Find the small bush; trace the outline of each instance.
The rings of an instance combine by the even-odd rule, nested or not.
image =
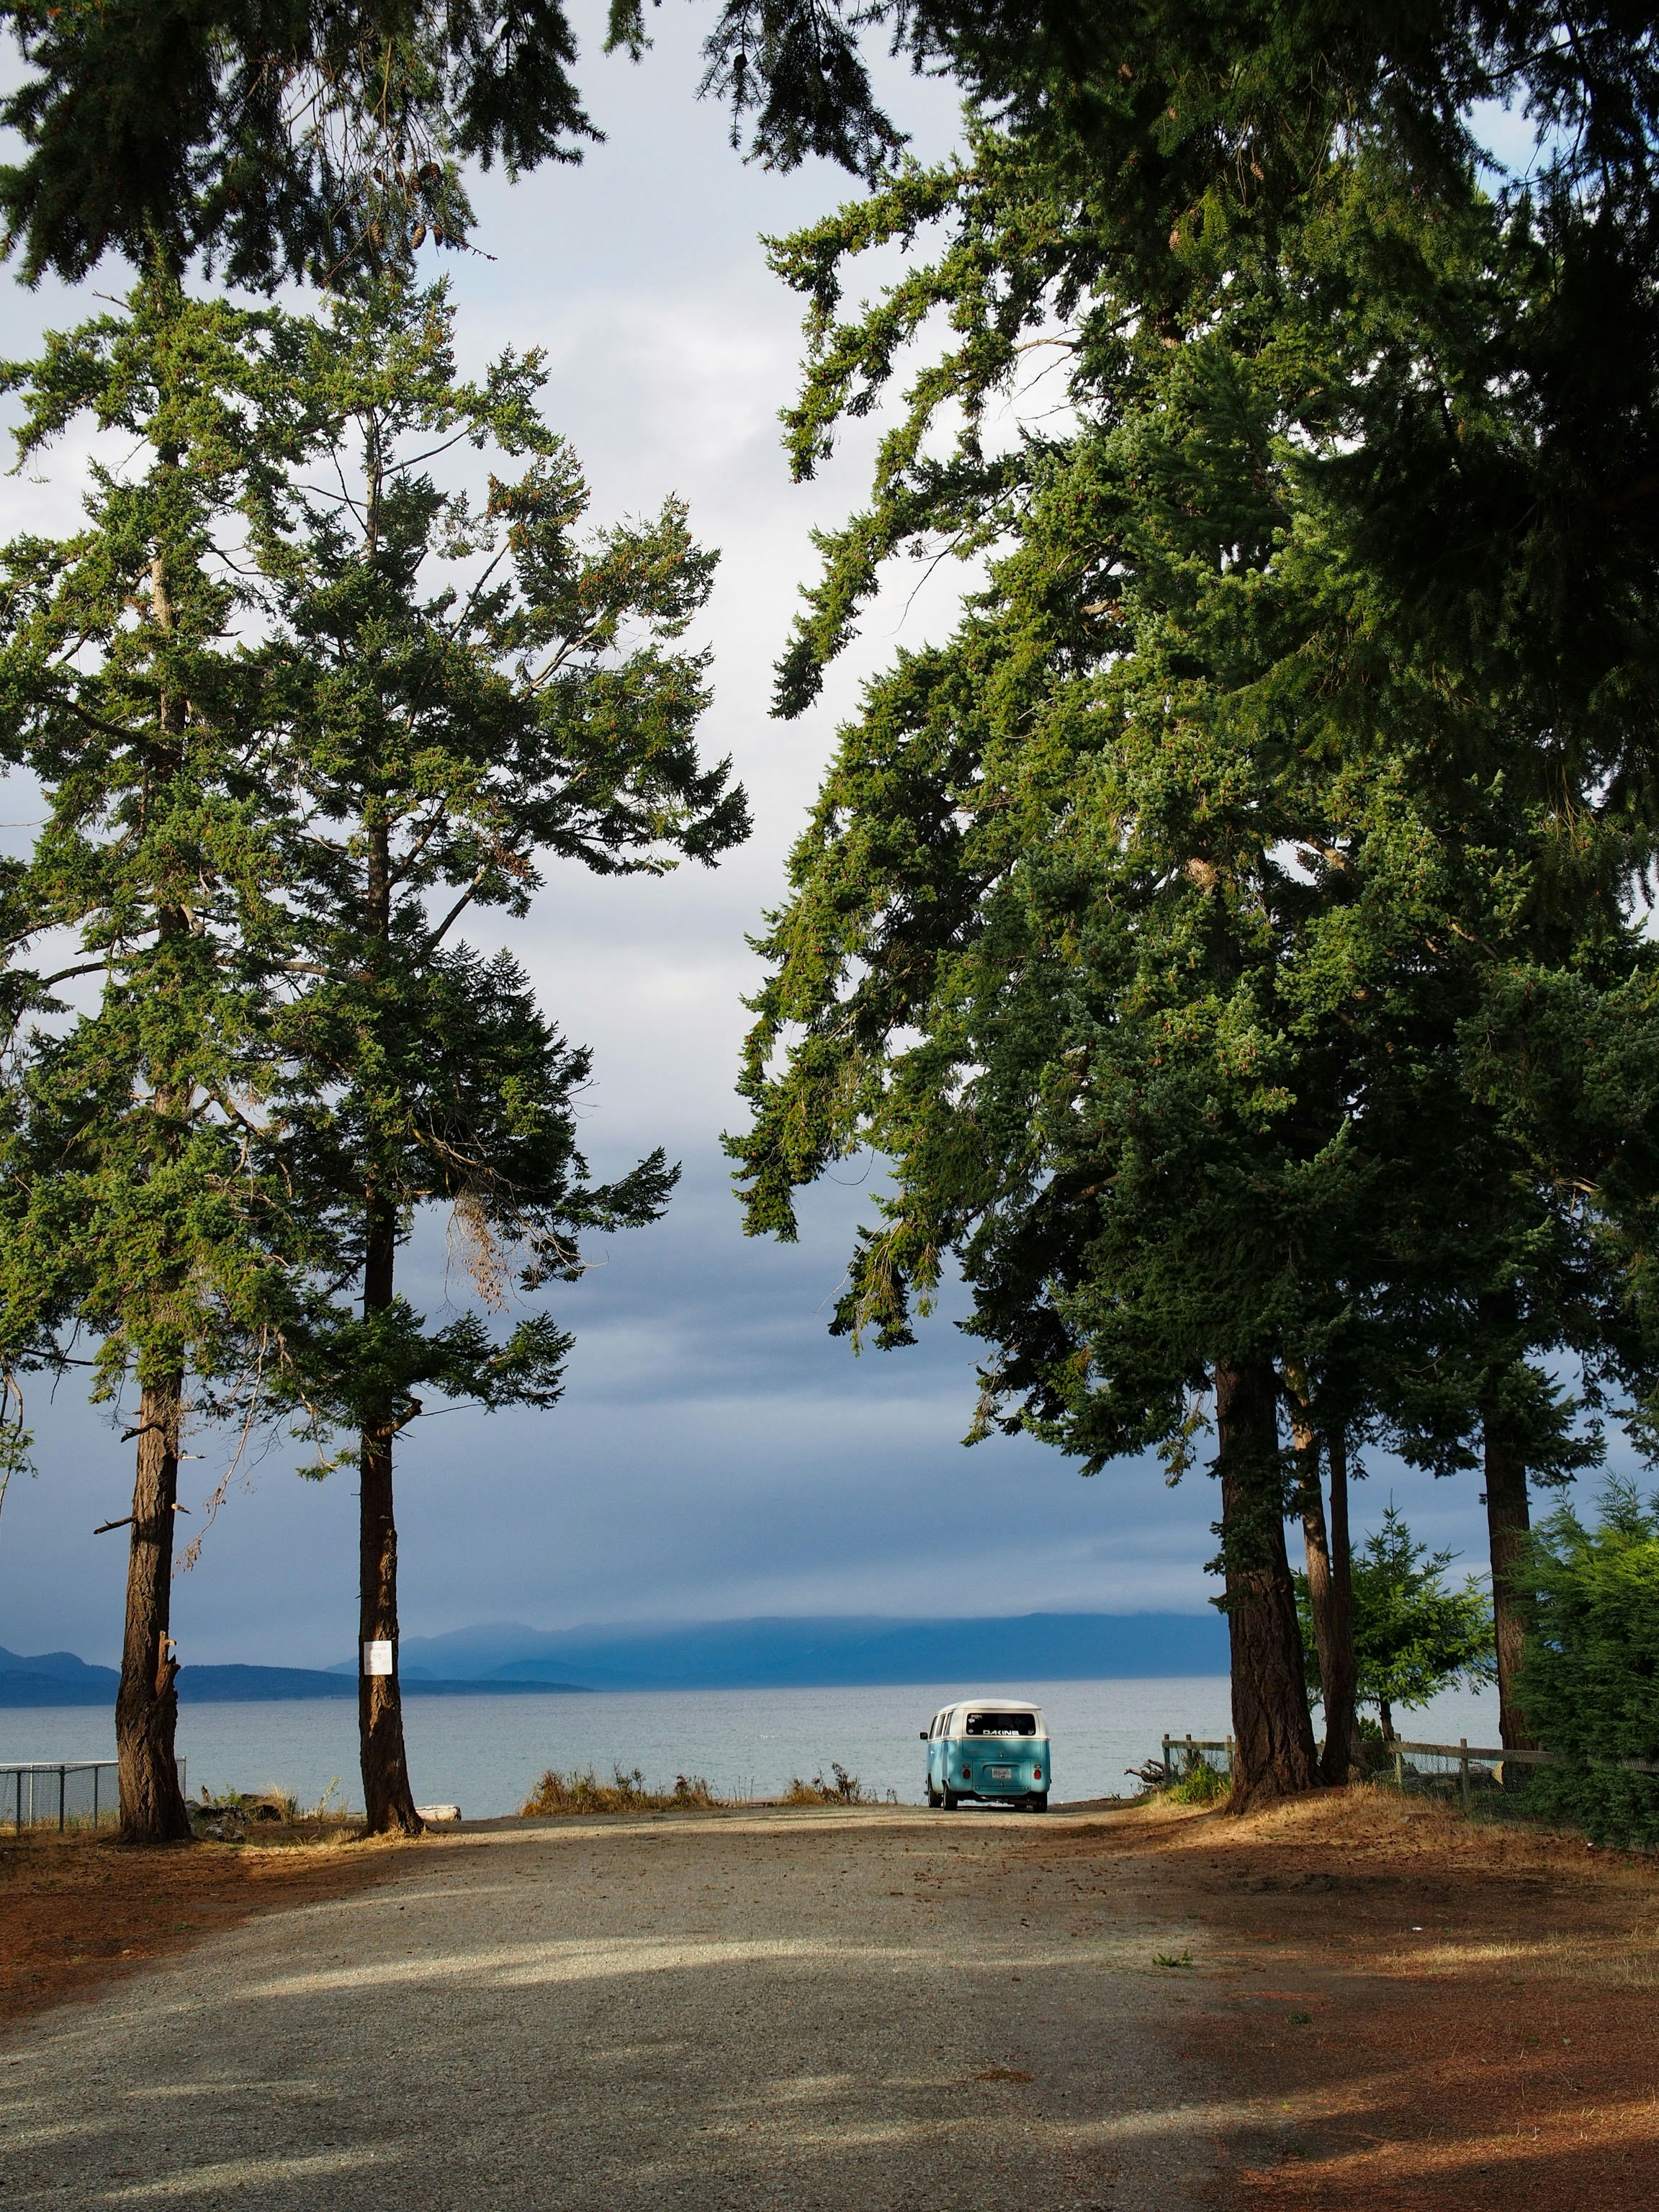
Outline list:
[[[1231,1794],[1231,1780],[1200,1755],[1193,1755],[1185,1772],[1166,1785],[1159,1794],[1165,1802],[1202,1805],[1216,1803]]]
[[[625,1772],[617,1766],[610,1783],[601,1783],[592,1768],[585,1771],[545,1771],[533,1794],[520,1808],[521,1816],[606,1814],[674,1809],[713,1809],[727,1802],[703,1777],[678,1775],[672,1794],[649,1790],[641,1769]]]
[[[188,1805],[194,1832],[199,1838],[221,1843],[277,1845],[335,1842],[352,1832],[357,1822],[343,1806],[329,1802],[338,1786],[337,1777],[314,1809],[303,1807],[293,1791],[276,1786],[258,1794],[225,1790],[214,1798],[205,1788]]]
[[[252,1832],[274,1827],[291,1828],[299,1816],[299,1806],[291,1795],[276,1790],[256,1795],[226,1790],[216,1801],[204,1787],[199,1802],[191,1802],[188,1808],[196,1833],[212,1840],[239,1843],[246,1841]]]
[[[1390,1503],[1382,1524],[1355,1553],[1352,1564],[1352,1608],[1358,1704],[1376,1708],[1382,1737],[1393,1735],[1392,1708],[1419,1708],[1455,1682],[1473,1688],[1497,1679],[1491,1602],[1473,1577],[1460,1589],[1448,1589],[1443,1579],[1455,1555],[1448,1550],[1432,1553],[1413,1540],[1407,1524]],[[1310,1596],[1306,1575],[1294,1577],[1310,1693],[1318,1700],[1321,1685]]]
[[[879,1802],[873,1792],[865,1790],[858,1777],[852,1775],[838,1762],[830,1763],[834,1781],[827,1784],[820,1773],[810,1782],[793,1777],[781,1802],[787,1805],[866,1805]]]

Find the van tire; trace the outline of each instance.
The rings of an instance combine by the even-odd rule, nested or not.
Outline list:
[[[1028,1801],[1030,1809],[1037,1813],[1046,1813],[1048,1808],[1048,1796],[1047,1792],[1032,1793]]]
[[[941,1802],[944,1809],[948,1812],[953,1812],[957,1809],[960,1801],[957,1794],[947,1787],[943,1790]]]
[[[940,1807],[942,1801],[939,1793],[929,1785],[927,1790],[926,1794],[927,1805],[936,1810]]]

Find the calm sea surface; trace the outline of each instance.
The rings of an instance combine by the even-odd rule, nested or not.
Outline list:
[[[726,1793],[769,1796],[840,1763],[876,1792],[921,1802],[923,1753],[917,1736],[942,1703],[992,1686],[949,1682],[913,1686],[410,1698],[404,1706],[411,1777],[418,1802],[456,1802],[469,1818],[515,1812],[546,1767],[641,1770],[652,1785],[671,1788],[677,1773],[700,1774]],[[1228,1686],[1224,1676],[1002,1685],[1004,1692],[1031,1696],[1044,1707],[1053,1740],[1057,1800],[1128,1793],[1124,1769],[1156,1754],[1164,1732],[1220,1738],[1228,1731]],[[355,1703],[332,1700],[185,1705],[178,1730],[190,1791],[284,1788],[312,1805],[337,1778],[336,1798],[359,1802]],[[0,1761],[112,1757],[112,1722],[92,1708],[40,1708],[0,1711]],[[1398,1717],[1402,1735],[1419,1740],[1496,1743],[1496,1698],[1449,1694],[1423,1712]]]

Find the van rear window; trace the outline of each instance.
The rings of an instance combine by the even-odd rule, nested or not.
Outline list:
[[[1033,1712],[993,1711],[969,1711],[965,1731],[968,1735],[1006,1735],[1034,1736],[1036,1733],[1036,1717]]]

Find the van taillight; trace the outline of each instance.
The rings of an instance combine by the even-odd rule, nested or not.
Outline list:
[[[1040,1781],[1042,1778],[1042,1771],[1040,1766],[1033,1766],[1033,1779]]]

